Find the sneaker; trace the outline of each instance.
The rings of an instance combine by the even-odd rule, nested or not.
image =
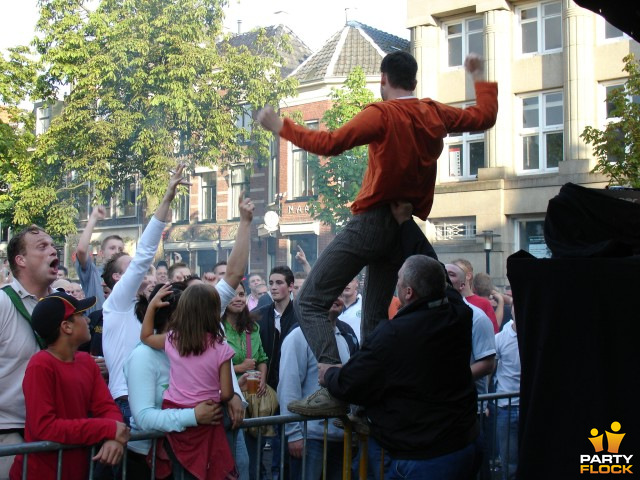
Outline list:
[[[349,410],[349,404],[336,399],[330,394],[326,388],[322,388],[304,399],[291,402],[287,405],[288,410],[293,413],[309,416],[325,416],[329,417],[336,416],[343,416],[347,414]]]

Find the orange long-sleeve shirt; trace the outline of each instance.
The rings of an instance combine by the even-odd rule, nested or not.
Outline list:
[[[479,82],[475,84],[476,94],[476,105],[465,109],[456,108],[428,99],[407,98],[377,102],[369,105],[346,124],[332,132],[311,130],[296,124],[289,119],[285,119],[280,136],[301,148],[315,154],[329,156],[336,155],[357,146],[368,144],[368,164],[359,193],[351,207],[353,214],[358,214],[394,200],[410,201],[414,208],[414,214],[425,221],[433,204],[437,165],[437,161],[443,149],[443,139],[448,133],[484,130],[494,126],[497,114],[497,83]]]

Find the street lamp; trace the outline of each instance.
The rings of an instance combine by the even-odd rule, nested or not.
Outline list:
[[[493,248],[493,241],[494,237],[499,237],[499,234],[495,234],[492,230],[485,230],[480,234],[476,235],[476,237],[483,237],[485,256],[486,254],[486,273],[490,276],[490,253]]]

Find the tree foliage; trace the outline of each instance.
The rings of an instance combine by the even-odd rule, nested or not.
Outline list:
[[[586,143],[593,145],[593,152],[598,161],[592,172],[608,175],[611,185],[628,186],[640,189],[640,64],[631,53],[624,58],[625,65],[623,69],[629,76],[623,88],[613,90],[607,97],[607,102],[613,107],[609,115],[617,119],[608,123],[602,130],[587,126],[581,134]]]
[[[323,159],[313,156],[309,156],[309,162],[315,173],[317,191],[320,198],[310,202],[311,211],[313,216],[324,223],[331,225],[338,231],[351,217],[350,207],[360,189],[368,159],[367,146],[358,146],[339,155]],[[363,109],[366,105],[376,100],[373,94],[367,87],[365,74],[360,67],[356,67],[349,75],[341,88],[332,90],[331,99],[333,103],[331,108],[324,113],[322,120],[330,132],[335,130],[347,122]]]
[[[19,190],[29,183],[25,181],[31,170],[31,149],[34,143],[34,121],[33,114],[20,108],[20,103],[28,98],[30,93],[36,85],[36,62],[32,60],[27,47],[18,47],[8,50],[8,59],[0,53],[0,220],[4,225],[13,223],[15,205],[11,189]]]
[[[235,124],[244,109],[253,109],[294,93],[295,81],[281,78],[278,65],[284,63],[280,54],[289,48],[286,37],[267,37],[262,31],[251,51],[245,46],[233,46],[222,34],[224,0],[101,0],[94,10],[90,10],[79,0],[41,0],[36,48],[42,59],[42,73],[38,86],[40,96],[51,99],[66,92],[63,113],[52,120],[49,130],[38,139],[34,156],[36,168],[32,175],[33,184],[16,196],[16,223],[24,223],[45,213],[48,229],[53,233],[73,233],[79,199],[89,195],[96,203],[117,197],[118,189],[133,177],[138,179],[143,197],[156,198],[164,191],[168,171],[181,161],[191,167],[247,163],[247,158],[259,159],[268,154],[268,135],[261,129],[246,129]]]

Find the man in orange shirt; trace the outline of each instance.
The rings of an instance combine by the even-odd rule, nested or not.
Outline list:
[[[362,336],[364,341],[380,321],[387,318],[387,310],[395,288],[397,273],[403,261],[403,257],[398,232],[399,228],[390,211],[389,204],[401,200],[412,203],[414,215],[426,220],[432,206],[436,177],[437,161],[443,149],[443,139],[448,133],[483,130],[494,126],[497,113],[497,84],[483,81],[483,61],[477,56],[468,56],[464,66],[475,82],[477,105],[464,109],[451,107],[429,99],[417,99],[413,93],[416,86],[417,63],[410,54],[398,51],[385,56],[381,64],[381,94],[383,101],[370,104],[345,125],[332,132],[311,130],[279,117],[270,106],[258,111],[257,120],[265,128],[309,152],[327,156],[339,154],[356,146],[368,144],[368,165],[359,194],[351,207],[354,216],[318,258],[296,301],[300,325],[319,364],[340,364],[334,333],[326,319],[333,301],[362,268],[368,267],[364,295]],[[310,415],[344,415],[346,406],[334,399],[324,389],[288,407],[291,412]]]

